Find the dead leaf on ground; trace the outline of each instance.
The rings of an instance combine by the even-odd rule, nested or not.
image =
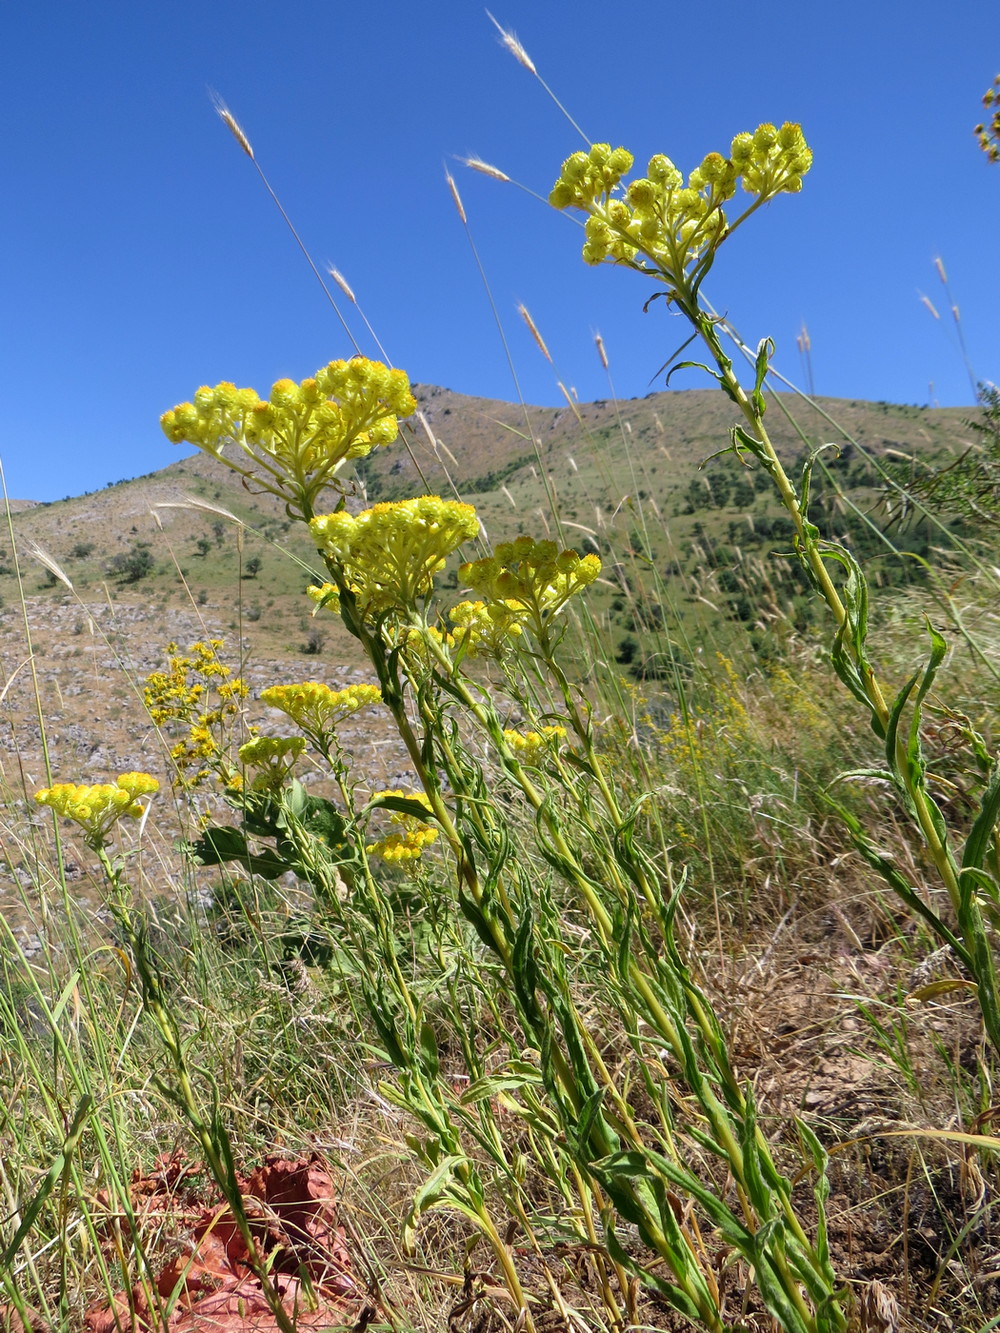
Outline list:
[[[112,1303],[93,1307],[86,1315],[86,1333],[257,1333],[278,1333],[279,1325],[253,1267],[251,1253],[229,1206],[215,1194],[215,1199],[196,1198],[191,1183],[202,1171],[178,1155],[160,1159],[151,1174],[134,1173],[130,1193],[140,1231],[151,1222],[161,1228],[170,1216],[179,1220],[186,1234],[186,1248],[163,1267],[156,1277],[154,1309],[138,1285],[129,1295],[118,1293]],[[297,1330],[319,1329],[361,1318],[368,1299],[354,1278],[342,1227],[338,1226],[333,1181],[324,1160],[315,1154],[308,1158],[271,1157],[239,1183],[256,1247],[285,1312],[295,1320]]]

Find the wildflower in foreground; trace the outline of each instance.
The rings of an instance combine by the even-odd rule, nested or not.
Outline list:
[[[447,613],[456,630],[452,637],[455,644],[463,646],[470,657],[485,656],[501,658],[508,654],[523,632],[520,621],[525,615],[519,604],[513,601],[503,603],[495,602],[488,605],[482,601],[465,600],[454,607]]]
[[[600,573],[602,561],[595,555],[581,556],[573,550],[560,551],[555,542],[534,540],[524,535],[513,542],[498,544],[492,557],[463,565],[459,572],[460,578],[482,595],[491,614],[495,613],[501,618],[512,613],[519,615],[541,636],[547,623],[564,606],[571,596],[594,581]]]
[[[84,831],[87,843],[96,850],[104,845],[111,829],[121,818],[141,818],[146,808],[138,798],[156,793],[160,783],[150,775],[139,772],[129,772],[118,777],[114,784],[81,785],[70,783],[59,784],[36,792],[34,798],[39,804],[49,806],[54,812],[79,824]]]
[[[281,790],[295,763],[307,746],[303,737],[256,737],[239,748],[239,758],[247,768],[252,771],[251,790],[261,792],[277,792]]]
[[[722,206],[735,195],[738,181],[757,200],[733,225],[737,225],[748,212],[782,192],[798,192],[813,159],[799,125],[788,122],[779,128],[765,122],[753,133],[741,133],[732,140],[729,158],[710,152],[684,183],[682,173],[661,153],[648,162],[647,176],[632,181],[620,194],[622,177],[632,168],[633,156],[627,150],[597,143],[587,152],[576,152],[565,161],[549,200],[556,209],[576,208],[588,214],[583,259],[594,266],[608,259],[662,275],[678,287],[701,282],[715,251],[731,230]]]
[[[355,684],[336,691],[318,681],[294,685],[278,685],[265,688],[260,696],[264,703],[283,712],[294,721],[299,728],[322,749],[326,737],[335,730],[337,724],[361,709],[382,702],[380,688],[369,684]]]
[[[313,519],[309,526],[322,553],[342,567],[345,579],[357,598],[360,612],[370,617],[393,611],[410,612],[432,592],[434,574],[444,567],[447,557],[463,543],[477,537],[480,526],[473,506],[431,495],[405,501],[379,504],[356,515],[342,511]]]
[[[435,841],[438,835],[438,830],[411,815],[395,811],[391,813],[391,823],[402,826],[402,832],[393,832],[384,838],[366,846],[366,851],[387,861],[398,863],[413,862],[420,858],[424,849]],[[384,797],[396,797],[420,804],[430,812],[430,803],[424,793],[405,793],[400,790],[388,790],[373,793],[372,800]]]
[[[228,382],[198,389],[193,402],[182,403],[161,416],[161,427],[173,443],[190,442],[267,491],[284,499],[294,513],[311,519],[318,496],[344,464],[392,442],[398,434],[398,418],[411,415],[417,409],[406,373],[361,357],[331,362],[300,383],[285,378],[275,383],[268,400],[261,400],[253,389],[240,389]],[[235,445],[252,462],[250,469],[222,453],[229,444]]]

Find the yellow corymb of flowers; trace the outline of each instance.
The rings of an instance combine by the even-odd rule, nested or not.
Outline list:
[[[182,403],[161,416],[161,426],[172,443],[190,442],[261,488],[284,499],[290,511],[308,519],[313,517],[317,497],[347,461],[368,455],[374,448],[390,444],[398,435],[398,418],[411,415],[417,408],[405,372],[359,357],[331,362],[300,383],[285,378],[274,383],[268,400],[262,400],[252,388],[239,388],[228,382],[198,389],[192,402]],[[223,452],[232,444],[250,460],[250,468]]]
[[[194,642],[186,655],[179,652],[176,643],[167,644],[168,670],[152,673],[145,681],[144,703],[155,726],[171,728],[174,723],[186,727],[185,736],[170,749],[177,768],[175,785],[193,788],[205,781],[214,769],[223,771],[227,778],[231,776],[225,753],[227,736],[250,689],[241,677],[233,677],[231,669],[221,661],[220,654],[225,645],[222,639]]]
[[[155,793],[159,788],[159,782],[150,775],[139,772],[130,772],[119,776],[113,784],[80,785],[72,783],[58,784],[36,792],[34,798],[39,804],[49,806],[57,814],[74,821],[83,828],[87,843],[96,849],[104,846],[111,829],[120,819],[141,817],[146,808],[139,798]]]
[[[548,621],[564,606],[571,596],[594,581],[600,573],[602,561],[595,555],[581,556],[573,550],[560,551],[555,542],[535,540],[523,535],[511,543],[501,543],[496,548],[493,556],[460,566],[459,577],[482,596],[488,608],[495,608],[501,617],[512,613],[518,615],[538,633],[542,634]]]
[[[370,617],[393,611],[406,613],[431,594],[434,574],[443,567],[448,556],[463,543],[476,538],[480,528],[473,506],[431,495],[415,499],[379,504],[356,515],[343,511],[315,518],[309,524],[320,551],[342,569],[344,578],[356,596],[360,613]]]
[[[366,851],[392,863],[403,863],[416,861],[422,854],[424,849],[438,838],[438,830],[413,816],[399,812],[392,812],[390,822],[402,826],[402,831],[394,832],[384,838],[366,846]],[[419,803],[430,812],[430,805],[425,793],[405,793],[401,790],[387,790],[373,793],[373,800],[383,797],[398,797]]]
[[[539,731],[530,731],[523,733],[513,730],[504,730],[504,736],[508,746],[524,766],[537,767],[546,756],[555,752],[559,744],[567,735],[566,728],[558,725],[543,726]]]
[[[524,611],[517,602],[506,603],[465,600],[453,607],[448,614],[456,631],[449,637],[453,645],[462,646],[470,657],[483,656],[504,658],[523,633],[520,621],[524,618]]]
[[[260,695],[262,702],[283,712],[295,722],[303,732],[321,746],[325,737],[335,729],[338,723],[364,708],[382,702],[380,688],[369,684],[355,684],[336,691],[321,682],[307,682],[302,684],[269,686]]]
[[[301,737],[277,737],[259,736],[241,746],[238,752],[240,760],[252,773],[251,790],[261,792],[276,792],[281,790],[295,763],[306,748],[306,741]]]
[[[756,208],[782,192],[798,192],[813,159],[799,125],[788,122],[778,128],[767,122],[752,133],[740,133],[732,140],[729,157],[710,152],[684,183],[683,175],[664,154],[650,158],[646,175],[621,188],[622,177],[632,168],[633,156],[625,149],[597,143],[587,152],[576,152],[565,161],[549,200],[556,209],[577,208],[587,214],[583,257],[587,263],[619,262],[661,275],[677,287],[696,288],[710,266],[714,253],[725,237]],[[738,182],[756,200],[730,227],[722,207],[735,195]]]

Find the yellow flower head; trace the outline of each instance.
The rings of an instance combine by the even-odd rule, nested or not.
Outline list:
[[[768,123],[733,139],[729,158],[710,152],[684,183],[682,173],[661,153],[649,160],[646,176],[632,181],[624,190],[620,182],[633,163],[632,155],[622,148],[612,150],[608,144],[595,144],[588,153],[577,152],[565,161],[549,201],[556,209],[576,208],[587,214],[583,259],[593,266],[609,259],[661,275],[675,286],[684,286],[686,277],[697,285],[709,267],[715,251],[730,229],[722,206],[735,195],[738,180],[763,203],[781,192],[797,192],[813,158],[798,124],[787,123],[778,128]]]
[[[504,736],[509,748],[524,766],[537,767],[547,755],[555,752],[558,748],[559,742],[565,739],[567,732],[563,726],[543,726],[540,731],[532,731],[521,733],[515,730],[504,730]]]
[[[146,808],[138,798],[155,793],[159,787],[158,781],[146,773],[130,772],[120,776],[114,784],[81,785],[70,783],[59,784],[36,792],[34,798],[39,804],[49,806],[57,814],[75,821],[83,828],[87,843],[96,849],[103,846],[113,825],[123,818],[141,818]]]
[[[223,462],[261,488],[285,500],[291,511],[312,518],[317,498],[347,461],[368,455],[373,449],[393,442],[398,432],[398,418],[411,415],[417,408],[405,373],[359,356],[349,361],[333,361],[299,384],[287,378],[275,383],[266,402],[251,389],[238,389],[229,382],[199,389],[191,402],[181,404],[162,415],[161,426],[172,443],[189,442]],[[228,445],[234,445],[249,458],[251,467],[223,454]]]
[[[337,724],[361,709],[381,702],[382,696],[377,686],[366,684],[351,685],[336,691],[318,681],[294,685],[279,685],[268,687],[261,692],[261,698],[264,703],[283,712],[293,720],[306,735],[322,746],[325,737],[335,729]]]
[[[562,608],[573,594],[594,581],[600,573],[601,561],[596,555],[581,556],[573,550],[560,551],[553,541],[536,541],[523,535],[513,542],[498,544],[492,557],[463,565],[459,571],[461,579],[484,597],[487,608],[502,619],[509,615],[522,617],[538,633],[542,632],[548,620]]]
[[[335,585],[326,582],[321,585],[310,585],[306,590],[307,596],[316,604],[312,613],[314,617],[321,609],[328,609],[335,613],[339,610],[340,599],[338,590]]]
[[[247,768],[255,771],[250,785],[253,791],[277,792],[281,790],[295,763],[306,748],[306,741],[301,737],[256,737],[240,747],[238,753],[240,759]]]
[[[469,505],[431,495],[405,501],[379,504],[354,516],[345,511],[315,518],[309,525],[319,548],[325,556],[338,564],[357,599],[360,611],[369,618],[391,611],[410,612],[433,591],[433,575],[443,567],[448,556],[462,544],[478,536],[479,526],[474,508]]]
[[[166,671],[154,672],[146,679],[144,695],[145,706],[156,726],[174,730],[178,725],[185,728],[184,738],[171,747],[171,755],[177,767],[175,785],[193,788],[205,781],[214,769],[219,770],[227,782],[233,775],[226,756],[227,738],[249,689],[243,678],[232,676],[231,668],[221,661],[220,654],[225,645],[222,639],[195,642],[184,656],[175,643],[167,644],[168,666]]]
[[[487,603],[483,601],[464,600],[447,613],[456,630],[450,637],[454,645],[464,647],[468,656],[488,656],[498,659],[506,656],[523,633],[521,622],[526,617],[523,609],[516,601]]]
[[[415,861],[421,857],[424,849],[435,841],[438,835],[436,830],[430,827],[393,833],[365,847],[369,855],[376,855],[391,863],[402,863]]]
[[[390,815],[390,823],[402,826],[402,832],[393,832],[386,837],[366,846],[366,851],[387,861],[397,863],[413,862],[420,858],[424,849],[435,841],[438,835],[438,830],[411,815],[395,811]],[[430,803],[424,793],[405,793],[401,790],[387,790],[373,793],[372,799],[376,800],[382,797],[399,797],[419,804],[430,812]]]

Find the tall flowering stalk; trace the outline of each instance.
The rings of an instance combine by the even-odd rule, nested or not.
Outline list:
[[[744,388],[723,345],[718,318],[705,307],[698,293],[720,246],[748,216],[779,193],[798,191],[813,159],[798,124],[764,125],[733,140],[728,158],[711,153],[684,185],[681,175],[662,155],[650,160],[647,176],[623,185],[633,155],[602,143],[567,159],[549,199],[557,209],[574,208],[586,214],[585,262],[621,264],[665,284],[665,299],[686,318],[709,353],[711,365],[703,367],[737,407],[743,421],[732,427],[730,451],[740,458],[752,457],[767,471],[793,524],[796,552],[812,584],[830,609],[836,628],[831,659],[839,677],[869,714],[872,728],[884,747],[885,767],[868,774],[890,781],[914,824],[949,898],[954,927],[936,912],[924,893],[870,840],[850,813],[842,811],[861,854],[879,871],[907,906],[921,916],[968,970],[974,980],[986,1030],[995,1049],[1000,1051],[1000,996],[992,942],[982,909],[1000,899],[995,827],[1000,809],[1000,763],[994,759],[979,812],[964,842],[959,846],[928,786],[920,733],[922,706],[947,650],[942,636],[928,624],[929,661],[892,697],[885,694],[868,650],[868,589],[863,569],[846,546],[823,538],[809,518],[810,477],[817,455],[808,458],[797,486],[783,467],[766,428],[764,387],[775,345],[767,338],[758,344],[752,388]],[[754,201],[730,224],[722,206],[734,197],[738,182]]]
[[[121,821],[145,817],[147,807],[143,800],[159,791],[159,782],[148,773],[132,772],[119,776],[114,783],[88,785],[61,783],[35,792],[36,803],[51,808],[55,816],[73,822],[81,829],[86,846],[96,855],[109,889],[107,903],[130,953],[130,960],[141,985],[143,1007],[154,1022],[171,1067],[173,1087],[164,1089],[181,1110],[199,1144],[205,1160],[228,1203],[247,1250],[249,1262],[270,1305],[276,1328],[282,1333],[295,1333],[295,1324],[284,1305],[261,1252],[235,1169],[231,1148],[216,1107],[207,1112],[197,1092],[187,1042],[165,996],[163,980],[148,938],[148,927],[142,912],[135,909],[132,892],[125,875],[123,857],[112,854],[115,835]]]
[[[338,705],[320,684],[271,687],[263,700],[286,713],[334,768],[346,810],[342,817],[300,794],[268,812],[273,793],[254,798],[252,828],[274,831],[276,858],[253,857],[243,835],[209,830],[200,845],[205,859],[293,869],[316,884],[343,937],[364,961],[367,1008],[399,1079],[387,1092],[418,1118],[424,1136],[413,1144],[430,1175],[414,1200],[407,1231],[432,1207],[456,1207],[488,1238],[528,1333],[537,1326],[511,1246],[491,1214],[492,1191],[529,1238],[535,1234],[522,1166],[501,1128],[493,1102],[501,1095],[530,1134],[533,1161],[568,1204],[567,1221],[598,1254],[599,1286],[611,1323],[620,1328],[637,1317],[628,1295],[633,1272],[701,1328],[721,1333],[728,1323],[705,1223],[745,1257],[766,1306],[789,1333],[832,1333],[846,1326],[822,1232],[810,1241],[757,1123],[754,1101],[731,1067],[723,1029],[680,955],[671,931],[680,885],[638,843],[638,808],[624,808],[595,745],[588,704],[558,662],[565,607],[600,574],[600,560],[524,536],[460,567],[460,577],[475,595],[442,618],[435,605],[434,577],[480,530],[472,507],[431,495],[353,512],[315,513],[316,496],[350,452],[346,434],[330,436],[331,467],[315,452],[301,463],[302,397],[276,386],[269,399],[267,459],[246,423],[258,409],[223,386],[222,407],[207,389],[163,419],[170,439],[187,439],[246,477],[245,464],[223,452],[231,439],[266,469],[268,487],[308,523],[329,577],[311,594],[360,641],[419,782],[419,793],[379,792],[359,805],[334,738]],[[473,1083],[468,1099],[455,1097],[440,1055],[438,1027],[408,978],[395,939],[390,909],[369,855],[416,867],[429,847],[445,847],[455,865],[455,905],[486,954],[461,966],[493,981],[466,993],[445,966],[439,985],[454,998],[451,1041],[458,1044]],[[534,867],[512,854],[510,801],[524,809],[537,830],[536,856],[572,889],[588,943],[607,979],[605,1000],[620,1022],[653,1112],[639,1116],[574,991],[558,906]],[[710,164],[702,190],[656,206],[673,231],[663,245],[674,255],[708,256],[725,231],[718,204],[730,187]],[[528,700],[527,680],[548,676],[559,706],[524,732],[509,727],[503,695],[484,691],[468,670],[481,657],[500,663],[512,700]],[[498,1068],[472,1038],[462,1015],[469,1005],[487,1010],[505,1034],[503,1011],[512,1008],[521,1031],[501,1039],[509,1054]],[[768,188],[791,188],[791,166],[803,153],[786,135],[752,165]],[[734,1180],[734,1197],[684,1159],[680,1144],[691,1133]],[[620,155],[589,176],[591,158],[574,175],[575,200],[587,179],[604,183],[629,165]],[[817,1140],[801,1130],[818,1173],[815,1197],[822,1220],[826,1161]],[[375,810],[388,810],[396,830],[373,841],[363,831]],[[496,774],[489,782],[468,741],[476,732],[489,748]],[[470,1138],[495,1166],[490,1191],[465,1144]],[[633,1225],[658,1264],[642,1263],[621,1229]],[[359,360],[351,382],[386,384],[383,371]],[[331,890],[334,873],[346,875],[354,889],[348,898]],[[411,401],[402,381],[392,380],[398,405]],[[604,245],[608,233],[593,227],[588,245]],[[599,1216],[608,1228],[602,1245],[595,1225]],[[327,836],[337,820],[342,842]]]

